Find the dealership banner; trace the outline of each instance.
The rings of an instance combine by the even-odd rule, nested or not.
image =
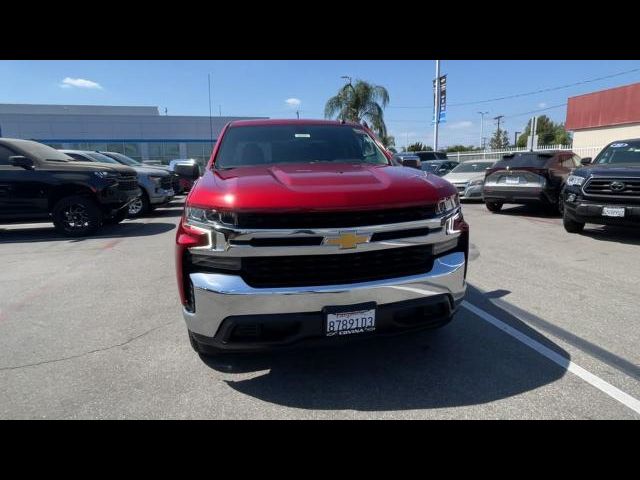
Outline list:
[[[440,107],[439,118],[439,123],[446,122],[446,75],[440,76],[440,95],[438,96],[437,92],[436,79],[433,80],[434,102],[434,108],[432,124],[436,123],[435,122],[436,114],[436,102],[439,102]]]

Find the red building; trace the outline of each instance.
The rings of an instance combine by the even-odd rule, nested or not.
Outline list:
[[[615,140],[635,138],[640,138],[640,83],[628,85],[577,96],[568,98],[566,122],[566,129],[574,132],[573,139],[573,148],[601,147]]]

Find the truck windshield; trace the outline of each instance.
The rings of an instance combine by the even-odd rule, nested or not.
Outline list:
[[[223,136],[221,145],[215,160],[215,167],[223,169],[250,166],[291,163],[340,162],[348,163],[389,164],[387,158],[377,146],[371,137],[363,130],[347,125],[270,125],[266,126],[252,126],[230,127]]]
[[[594,163],[599,164],[636,164],[640,165],[640,141],[636,140],[637,141],[628,141],[612,143],[599,154]]]

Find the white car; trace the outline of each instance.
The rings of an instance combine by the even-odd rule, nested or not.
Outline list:
[[[483,189],[486,170],[494,164],[496,160],[480,160],[476,161],[468,161],[461,163],[442,178],[447,180],[455,186],[459,193],[460,199],[473,199],[482,200],[483,196]]]

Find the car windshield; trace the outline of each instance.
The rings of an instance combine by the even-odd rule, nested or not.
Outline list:
[[[101,155],[106,156],[113,159],[122,164],[130,166],[139,166],[143,164],[131,158],[119,153],[115,152],[110,152],[108,153],[101,153]]]
[[[120,164],[117,161],[107,156],[100,153],[94,152],[86,152],[86,155],[90,157],[96,161],[97,162],[103,163]]]
[[[554,154],[534,153],[517,153],[515,154],[503,156],[502,160],[495,163],[494,168],[500,169],[511,168],[545,168],[550,158],[552,158]]]
[[[378,164],[389,164],[387,158],[377,146],[369,135],[361,129],[346,125],[308,125],[294,124],[289,125],[247,126],[229,128],[223,136],[221,145],[215,160],[215,167],[221,169],[247,166],[292,163],[336,162]]]
[[[599,154],[594,163],[599,164],[636,164],[640,165],[640,141],[636,140],[637,141],[630,141],[618,142],[611,144],[607,147]]]
[[[450,173],[465,173],[484,172],[488,168],[492,166],[494,162],[465,162],[452,169]]]

